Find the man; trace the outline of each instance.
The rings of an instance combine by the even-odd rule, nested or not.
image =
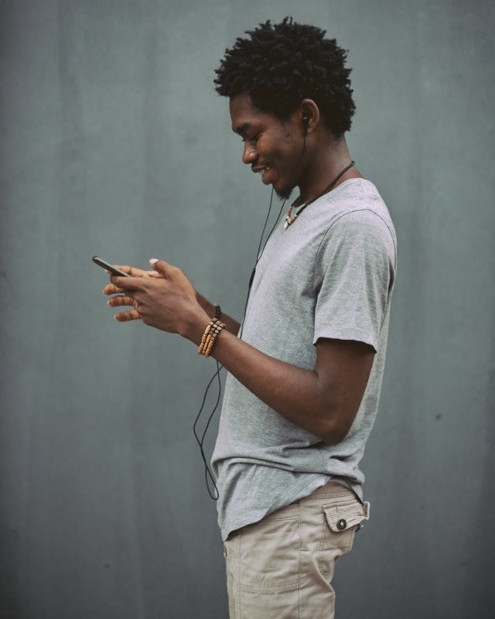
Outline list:
[[[219,94],[229,97],[232,128],[244,141],[243,161],[286,201],[296,186],[300,193],[270,237],[257,262],[242,327],[197,292],[181,270],[163,261],[152,260],[153,274],[131,267],[121,267],[133,277],[114,277],[105,290],[111,306],[133,305],[133,309],[116,314],[119,321],[138,319],[151,326],[183,336],[198,346],[201,354],[213,357],[228,370],[218,437],[212,460],[219,490],[218,515],[226,554],[230,616],[248,618],[329,618],[334,616],[334,593],[330,583],[335,561],[350,550],[356,530],[368,516],[368,504],[362,500],[363,475],[358,466],[376,415],[385,358],[389,310],[396,265],[395,232],[386,207],[373,184],[363,178],[350,158],[344,135],[349,130],[354,109],[345,52],[319,28],[297,24],[287,18],[279,24],[263,23],[224,54],[215,81]]]

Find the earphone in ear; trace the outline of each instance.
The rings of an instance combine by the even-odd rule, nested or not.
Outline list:
[[[309,121],[309,117],[305,115],[305,116],[302,117],[302,121],[304,133],[306,133],[308,128]]]

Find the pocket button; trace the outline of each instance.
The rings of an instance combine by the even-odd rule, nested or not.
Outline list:
[[[339,530],[343,530],[346,529],[347,525],[347,521],[344,519],[340,519],[337,523],[337,527]]]

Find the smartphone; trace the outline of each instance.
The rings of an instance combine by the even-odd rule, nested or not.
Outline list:
[[[96,256],[93,256],[92,260],[98,265],[114,274],[115,275],[128,277],[131,276],[127,273],[119,269],[102,259]]]

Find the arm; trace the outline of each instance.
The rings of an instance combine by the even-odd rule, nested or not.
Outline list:
[[[245,386],[259,398],[280,414],[295,424],[311,432],[329,444],[337,444],[345,438],[356,416],[370,373],[374,356],[373,348],[361,342],[327,339],[320,339],[316,345],[317,356],[314,369],[308,370],[280,361],[262,353],[246,343],[225,332],[221,332],[211,354]]]
[[[123,287],[110,283],[103,290],[104,294],[111,296],[108,302],[109,306],[114,307],[131,306],[135,305],[133,298],[126,294]],[[156,271],[148,271],[127,265],[114,265],[118,268],[134,277],[146,278],[155,277],[161,277],[160,273]],[[200,306],[211,318],[215,316],[216,306],[205,297],[196,291],[196,300]],[[141,316],[135,306],[134,309],[118,313],[115,317],[119,322],[126,322],[141,319]],[[240,327],[240,323],[222,311],[221,321],[226,325],[227,330],[236,335],[239,331]]]
[[[272,358],[239,339],[230,330],[223,330],[217,338],[212,355],[243,384],[258,397],[283,416],[331,444],[339,443],[349,431],[360,404],[372,366],[374,354],[372,347],[359,342],[322,339],[316,344],[317,356],[314,369],[308,370]],[[183,272],[163,261],[153,264],[162,277],[134,278],[111,277],[115,289],[127,293],[122,297],[113,297],[109,303],[114,307],[128,303],[118,299],[130,300],[135,306],[130,314],[136,313],[145,323],[168,332],[177,333],[199,346],[205,328],[213,315],[213,305],[205,302],[197,293]],[[126,322],[128,311],[116,316],[118,320]],[[105,293],[114,294],[108,286]]]
[[[236,335],[238,334],[240,327],[240,323],[226,314],[222,310],[221,321],[226,325],[226,329],[233,334]],[[197,299],[200,305],[206,312],[210,317],[215,317],[215,312],[216,306],[205,298],[204,296],[197,293]]]

